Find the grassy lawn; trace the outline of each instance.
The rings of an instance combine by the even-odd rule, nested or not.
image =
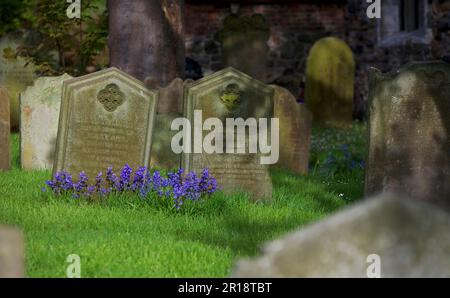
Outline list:
[[[311,158],[311,173],[307,176],[298,176],[281,169],[273,169],[274,202],[270,204],[256,204],[249,202],[245,194],[228,196],[218,193],[195,205],[180,211],[157,208],[141,201],[137,198],[112,198],[106,203],[89,203],[82,200],[55,198],[41,192],[41,188],[51,175],[50,171],[21,171],[19,163],[19,136],[14,133],[12,142],[13,158],[13,169],[9,172],[0,173],[0,224],[16,225],[24,231],[26,242],[26,259],[27,277],[65,277],[67,255],[78,254],[81,258],[81,277],[226,277],[237,259],[258,254],[261,244],[326,216],[363,195],[364,170],[359,168],[351,170],[346,168],[346,161],[342,162],[347,153],[339,151],[342,145],[347,143],[352,156],[362,157],[364,149],[364,127],[356,123],[351,130],[346,131],[314,128]],[[330,162],[330,155],[337,156],[339,162]]]

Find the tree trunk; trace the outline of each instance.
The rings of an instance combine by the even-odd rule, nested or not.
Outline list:
[[[165,86],[177,77],[184,78],[184,63],[185,59],[184,42],[184,0],[135,0],[131,1],[117,0],[108,0],[109,24],[109,33],[108,42],[110,53],[110,64],[124,71],[142,81],[147,77],[151,77],[161,86]]]

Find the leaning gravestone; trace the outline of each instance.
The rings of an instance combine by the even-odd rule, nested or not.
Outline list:
[[[304,104],[300,104],[296,102],[296,98],[286,89],[275,85],[271,85],[275,89],[274,102],[274,117],[279,119],[280,145],[279,159],[277,165],[284,167],[298,174],[306,174],[308,171],[312,121],[312,117],[311,113]]]
[[[61,102],[62,85],[65,80],[72,78],[70,75],[65,74],[58,77],[42,77],[36,80],[33,86],[29,87],[21,94],[20,101],[20,108],[21,112],[20,125],[21,130],[20,139],[21,165],[23,169],[31,170],[32,169],[51,169],[53,165],[55,147],[58,125],[59,114]]]
[[[318,223],[291,234],[266,246],[262,257],[252,260],[238,262],[232,277],[253,277],[257,278],[270,277],[432,277],[450,277],[450,214],[429,204],[398,197],[392,194],[386,193],[381,196],[362,202]]]
[[[127,163],[134,168],[149,164],[154,119],[157,103],[157,92],[148,90],[140,81],[115,68],[110,68],[105,70],[77,78],[71,79],[64,82],[53,172],[65,170],[74,175],[84,170],[92,180],[99,171],[105,171],[110,165],[116,169]]]
[[[372,74],[371,79],[369,98],[369,138],[366,177],[365,186],[366,194],[370,194],[385,190],[402,191],[414,198],[450,205],[450,102],[449,98],[450,90],[450,65],[442,62],[428,62],[426,63],[413,63],[406,66],[394,73],[383,75],[377,71]]]
[[[354,89],[355,63],[352,51],[344,41],[334,37],[327,37],[316,42],[311,49],[307,61],[306,78],[305,99],[307,106],[313,114],[313,121],[328,126],[345,127],[351,125],[352,120]]]
[[[9,170],[10,168],[10,107],[10,101],[8,93],[6,89],[0,87],[0,171],[5,170]]]
[[[24,277],[24,259],[23,238],[21,232],[13,228],[8,227],[0,226],[0,278],[19,278]]]
[[[190,121],[192,129],[191,138],[192,149],[199,145],[201,153],[182,153],[182,165],[188,171],[201,172],[204,168],[208,168],[213,176],[217,179],[218,186],[224,191],[229,193],[237,190],[241,190],[249,192],[253,200],[270,200],[272,195],[272,184],[267,165],[261,163],[261,153],[249,153],[249,139],[255,135],[249,137],[250,133],[245,137],[245,149],[242,144],[233,147],[229,146],[235,154],[227,152],[226,143],[226,134],[232,134],[237,141],[237,130],[234,126],[234,131],[226,131],[226,118],[234,119],[239,118],[246,120],[253,117],[257,121],[261,118],[266,118],[269,126],[270,119],[273,115],[273,89],[269,86],[262,83],[230,67],[195,82],[185,87],[185,117]],[[196,113],[201,113],[202,119],[215,118],[219,119],[223,127],[223,153],[206,153],[202,144],[202,139],[197,137],[196,131],[202,131],[204,136],[211,131],[201,129],[204,122],[193,121]],[[246,151],[237,155],[238,150]]]

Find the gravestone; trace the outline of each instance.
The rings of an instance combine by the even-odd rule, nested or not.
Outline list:
[[[20,93],[24,91],[27,87],[32,85],[37,76],[35,73],[36,67],[34,64],[21,57],[15,57],[14,53],[19,45],[18,42],[10,38],[5,38],[0,41],[0,85],[6,88],[10,96],[10,125],[12,130],[17,131],[19,127],[20,112],[19,101]]]
[[[305,99],[307,106],[313,114],[313,120],[316,122],[326,126],[345,127],[351,125],[352,121],[354,91],[355,63],[352,51],[344,41],[334,37],[328,37],[319,40],[314,44],[309,53],[307,60],[306,78]]]
[[[105,171],[107,167],[111,166],[115,169],[121,168],[127,163],[135,169],[139,166],[148,165],[150,160],[152,138],[154,119],[157,103],[157,92],[148,90],[140,81],[115,68],[111,68],[91,74],[64,81],[53,173],[64,170],[75,175],[84,170],[92,180],[99,171]]]
[[[5,88],[0,87],[0,171],[4,171],[9,170],[11,165],[10,158],[10,100],[8,92]]]
[[[29,87],[21,94],[20,103],[21,116],[20,120],[21,134],[20,133],[21,164],[22,168],[27,170],[38,169],[51,169],[53,164],[61,100],[62,87],[63,81],[72,78],[69,74],[65,74],[58,77],[41,77],[35,81],[34,85]]]
[[[405,192],[408,196],[419,199],[433,201],[439,204],[450,205],[450,105],[449,97],[450,91],[450,65],[442,62],[410,63],[396,72],[384,75],[375,70],[371,77],[369,97],[369,139],[365,187],[366,195],[387,190]]]
[[[361,202],[324,220],[274,241],[265,246],[263,256],[250,260],[238,262],[232,277],[246,278],[281,277],[375,277],[378,272],[380,277],[450,277],[450,214],[432,205],[386,193],[381,196]]]
[[[23,238],[21,232],[14,228],[8,227],[0,226],[0,278],[19,278],[24,277],[24,257]]]
[[[189,80],[184,81],[179,78],[174,79],[167,87],[160,87],[152,77],[147,77],[144,82],[149,89],[159,89],[159,95],[157,113],[155,117],[155,125],[152,143],[152,151],[150,164],[151,168],[155,167],[169,169],[180,168],[181,156],[182,155],[174,153],[171,147],[171,141],[176,132],[170,129],[173,120],[179,117],[182,117],[183,109],[183,86],[193,81]]]
[[[150,168],[178,169],[180,167],[181,159],[181,155],[173,152],[171,145],[171,141],[177,131],[171,130],[171,125],[173,120],[183,115],[178,114],[160,113],[155,115],[155,125],[153,139],[151,146],[152,146],[152,152],[150,162]]]
[[[297,102],[295,97],[286,89],[280,86],[272,85],[275,90],[274,97],[274,117],[279,119],[280,145],[279,159],[277,165],[281,166],[288,169],[297,174],[308,174],[310,144],[311,140],[312,119],[312,115],[305,105]]]
[[[250,133],[246,134],[245,141],[246,148],[238,147],[237,141],[234,148],[229,147],[235,152],[244,148],[245,153],[235,154],[227,152],[226,143],[226,133],[234,135],[234,140],[237,140],[237,130],[226,132],[226,118],[241,118],[245,120],[256,117],[256,121],[261,118],[266,118],[269,126],[273,113],[273,89],[249,76],[230,67],[194,82],[186,87],[184,92],[185,100],[185,117],[191,122],[191,140],[192,148],[201,145],[193,132],[201,130],[205,136],[212,131],[202,129],[203,124],[193,120],[196,112],[200,110],[202,119],[217,118],[222,122],[223,130],[223,153],[206,153],[202,145],[200,149],[202,153],[182,153],[182,166],[188,171],[193,171],[200,173],[204,168],[208,168],[210,172],[217,180],[218,185],[225,193],[231,193],[237,190],[247,191],[251,196],[252,200],[270,200],[272,195],[272,184],[267,165],[260,163],[261,153],[249,153],[249,139],[255,135],[248,137]]]
[[[151,77],[149,77],[144,80],[146,86],[150,89],[159,89],[159,97],[157,111],[158,113],[179,114],[183,113],[183,91],[184,81],[180,78],[176,78],[166,86],[164,87],[159,86],[156,81]]]
[[[243,72],[258,80],[266,81],[267,69],[267,59],[269,48],[267,44],[270,34],[270,28],[268,23],[264,16],[260,14],[256,14],[251,16],[238,16],[233,14],[226,17],[223,22],[223,27],[218,34],[222,47],[222,52],[223,64],[225,67],[230,66]]]

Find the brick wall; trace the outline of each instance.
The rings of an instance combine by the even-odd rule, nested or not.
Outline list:
[[[255,13],[264,14],[271,27],[271,34],[268,43],[270,50],[268,54],[267,65],[269,69],[266,81],[272,82],[284,76],[303,76],[307,54],[314,41],[323,36],[332,35],[343,36],[345,24],[344,22],[345,6],[332,4],[322,5],[288,3],[279,5],[240,5],[239,15],[251,15]],[[232,12],[229,5],[196,4],[186,3],[186,55],[200,63],[205,74],[207,74],[222,68],[220,43],[216,40],[215,35],[221,28],[223,19]]]
[[[383,71],[389,71],[409,61],[439,59],[449,54],[450,40],[449,28],[450,22],[450,13],[442,2],[450,1],[435,0],[433,6],[430,0],[428,18],[429,26],[432,30],[432,41],[428,44],[406,44],[387,47],[380,47],[378,42],[377,19],[368,19],[366,15],[367,2],[363,0],[341,1],[316,4],[311,1],[302,1],[277,4],[240,4],[239,15],[264,14],[270,25],[269,51],[267,59],[268,75],[266,79],[266,83],[276,83],[286,87],[297,95],[299,82],[304,79],[308,52],[315,41],[326,36],[336,36],[346,41],[353,50],[357,65],[355,87],[355,100],[354,113],[356,118],[363,118],[365,114],[365,108],[367,100],[367,89],[368,69],[375,66]],[[222,21],[231,11],[230,4],[191,3],[187,0],[186,9],[186,55],[200,63],[205,75],[222,68],[220,43],[216,40],[215,35],[221,27]]]

